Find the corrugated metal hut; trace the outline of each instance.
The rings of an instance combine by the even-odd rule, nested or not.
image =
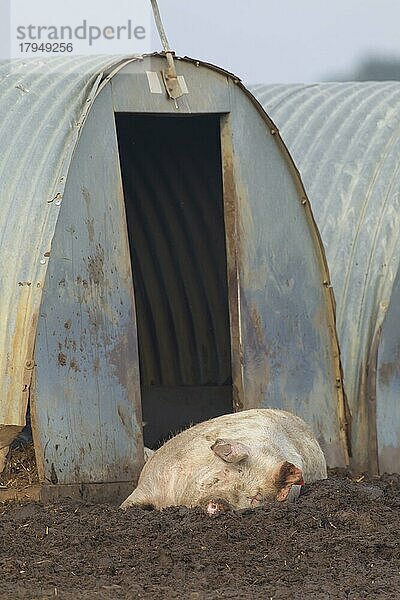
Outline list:
[[[345,465],[347,457],[344,405],[330,281],[320,240],[300,179],[273,124],[252,96],[235,77],[221,69],[188,59],[176,60],[181,96],[173,100],[169,94],[164,55],[125,58],[76,58],[3,63],[0,74],[1,283],[0,312],[0,447],[5,448],[24,424],[29,401],[42,498],[61,493],[79,493],[83,496],[117,498],[128,492],[143,463],[143,442],[152,447],[181,427],[226,412],[254,406],[280,406],[302,415],[315,429],[331,465]]]
[[[301,174],[325,246],[337,304],[337,326],[344,372],[344,382],[351,413],[351,444],[354,467],[375,472],[400,472],[400,332],[399,307],[400,277],[399,273],[400,197],[400,84],[396,82],[380,83],[344,83],[305,85],[254,86],[253,91],[276,123]]]

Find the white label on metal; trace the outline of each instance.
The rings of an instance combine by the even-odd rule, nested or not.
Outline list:
[[[186,83],[186,82],[183,75],[178,75],[177,77],[181,90],[183,94],[187,94],[189,93],[188,90]]]
[[[157,72],[150,71],[146,71],[147,78],[149,84],[150,92],[154,94],[162,94],[163,92],[159,76]]]

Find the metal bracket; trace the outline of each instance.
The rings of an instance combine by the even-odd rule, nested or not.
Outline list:
[[[163,71],[162,72],[163,81],[168,95],[173,101],[180,97],[184,94],[178,77],[176,73],[174,62],[171,53],[166,56],[168,63],[168,68]],[[171,60],[172,68],[170,63],[169,56]]]
[[[166,69],[162,73],[164,83],[168,97],[176,102],[176,99],[182,96],[185,92],[181,85],[177,75],[172,51],[170,49],[169,45],[162,22],[161,17],[156,0],[151,0],[152,7],[156,24],[168,65]]]

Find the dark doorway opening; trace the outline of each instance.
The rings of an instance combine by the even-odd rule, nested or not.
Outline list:
[[[146,446],[156,447],[172,434],[192,424],[232,411],[232,378],[223,193],[220,138],[220,119],[219,115],[183,116],[166,116],[119,113],[116,118],[122,176],[128,225],[137,317],[144,440]]]

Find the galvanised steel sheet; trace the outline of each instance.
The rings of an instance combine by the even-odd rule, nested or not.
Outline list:
[[[142,423],[140,404],[140,386],[134,298],[124,200],[111,97],[111,86],[106,86],[98,96],[88,116],[71,163],[53,241],[38,322],[35,357],[37,363],[33,412],[36,421],[35,440],[40,479],[60,484],[68,484],[134,481],[143,465]]]
[[[178,73],[184,75],[189,91],[178,103],[182,114],[214,112],[221,115],[221,143],[225,212],[234,390],[238,383],[236,408],[246,405],[272,405],[291,409],[307,419],[327,448],[329,464],[346,463],[345,418],[340,367],[329,276],[320,239],[302,183],[272,121],[237,79],[224,71],[196,61],[181,60]],[[2,267],[0,282],[5,293],[1,296],[0,360],[1,386],[0,407],[1,445],[8,444],[7,427],[22,427],[32,379],[36,327],[44,282],[57,272],[47,272],[53,241],[62,261],[62,239],[67,235],[60,211],[66,183],[71,173],[70,189],[80,188],[69,166],[88,113],[96,123],[96,102],[111,80],[114,111],[178,113],[175,105],[163,94],[150,94],[145,71],[165,65],[161,57],[149,57],[143,62],[134,60],[113,78],[114,69],[124,63],[120,57],[6,63],[0,83],[6,99],[0,106],[0,115],[3,119],[0,131],[0,176],[2,181],[1,232]],[[63,473],[55,472],[54,481],[73,482],[82,480],[82,474],[92,482],[100,475],[115,481],[129,465],[104,463],[105,471],[98,470],[98,454],[82,463],[82,473],[73,472],[79,461],[79,446],[73,458],[66,454]],[[93,295],[87,298],[88,309],[97,311],[103,300],[99,277],[103,271],[98,253],[84,257],[83,247],[78,249],[92,279],[85,279]],[[91,140],[102,141],[100,118],[80,150],[90,161]],[[76,392],[83,370],[72,356],[67,367]],[[101,214],[100,205],[80,225],[87,228],[88,240],[104,230],[92,228],[90,219]],[[69,331],[64,313],[53,308],[52,322]],[[102,454],[115,437],[119,424],[108,429],[104,421],[106,437]],[[106,317],[113,323],[116,296],[112,296]],[[84,181],[90,170],[82,163],[74,171]],[[67,353],[59,347],[59,370],[63,374]],[[55,369],[47,379],[56,390],[57,378]],[[46,356],[45,326],[39,352]],[[99,189],[88,187],[89,193],[104,194],[106,182]],[[45,477],[54,475],[50,458]],[[38,381],[44,390],[46,386],[44,371]],[[117,176],[107,182],[117,190]],[[128,298],[125,278],[122,303]],[[59,335],[58,327],[47,331],[52,336]],[[126,385],[132,390],[135,373]],[[45,410],[51,414],[51,397]],[[124,324],[129,315],[122,308]],[[78,294],[79,281],[71,293]],[[61,233],[55,240],[56,224]],[[126,421],[123,409],[118,418]],[[127,340],[125,329],[118,332]],[[51,442],[56,457],[56,441]],[[78,432],[81,440],[84,430]]]
[[[104,70],[120,61],[121,57],[94,57],[70,58],[16,60],[0,63],[0,251],[1,259],[0,280],[0,447],[7,445],[24,423],[34,361],[34,345],[37,319],[51,242],[59,212],[58,199],[62,197],[72,151]]]
[[[381,366],[377,364],[379,385],[377,391],[371,373],[378,360],[388,362],[387,350],[388,344],[393,348],[394,337],[398,340],[398,323],[392,319],[382,332],[380,343],[386,350],[380,349],[377,356],[381,328],[389,305],[397,302],[393,287],[399,265],[400,201],[399,185],[400,181],[400,83],[394,82],[372,83],[332,83],[308,85],[255,85],[252,90],[276,123],[302,176],[325,247],[337,304],[337,324],[344,374],[344,383],[352,415],[352,447],[354,464],[360,468],[377,469],[376,447],[397,446],[399,438],[391,431],[394,427],[400,429],[397,384],[389,395],[386,387],[387,376],[379,376]],[[399,379],[400,362],[393,356],[391,362],[395,361],[394,381]],[[384,459],[382,468],[396,468],[396,461]],[[375,400],[379,420],[375,423]]]
[[[326,448],[329,463],[338,465],[346,462],[345,410],[341,386],[341,378],[329,276],[319,238],[306,196],[297,172],[272,122],[261,107],[236,78],[217,68],[186,59],[177,61],[178,73],[184,77],[188,91],[179,101],[177,109],[163,94],[150,94],[145,71],[159,73],[164,67],[159,56],[126,66],[111,82],[116,111],[161,114],[187,115],[221,113],[221,139],[228,265],[234,398],[235,408],[265,405],[277,406],[294,411],[309,421]],[[175,172],[172,164],[165,181],[173,181]],[[208,285],[207,277],[197,285]],[[147,187],[154,185],[149,177]],[[157,319],[163,317],[158,310]]]

